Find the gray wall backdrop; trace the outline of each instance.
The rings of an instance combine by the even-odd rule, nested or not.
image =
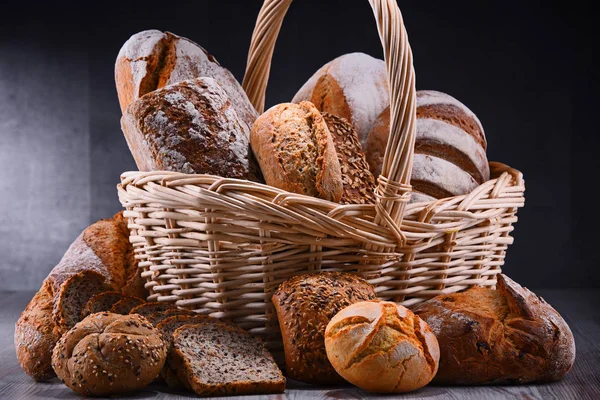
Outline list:
[[[0,280],[5,288],[36,289],[73,240],[88,224],[121,210],[115,188],[121,172],[136,168],[119,127],[120,112],[113,80],[114,60],[123,42],[135,32],[152,28],[171,31],[201,43],[241,80],[251,33],[260,0],[172,4],[169,13],[162,7],[141,7],[139,2],[118,5],[107,2],[87,10],[50,5],[13,5],[0,26],[0,254]],[[594,67],[598,46],[592,42],[591,13],[583,6],[561,10],[544,2],[476,1],[450,2],[400,2],[416,60],[417,88],[445,91],[467,104],[480,117],[487,134],[489,159],[501,161],[523,171],[527,183],[526,204],[514,231],[515,243],[509,250],[505,272],[529,287],[599,286],[597,217],[590,203],[594,171],[599,138],[596,124],[598,69]],[[278,40],[267,98],[268,105],[290,100],[307,78],[324,63],[341,54],[358,50],[382,58],[378,35],[366,0],[321,2],[304,0],[293,3]]]

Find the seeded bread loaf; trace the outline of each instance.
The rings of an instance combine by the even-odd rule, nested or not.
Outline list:
[[[54,376],[50,361],[52,350],[64,328],[56,325],[53,316],[59,320],[79,320],[80,315],[71,315],[64,313],[65,309],[61,307],[54,313],[55,305],[65,282],[82,271],[92,271],[101,275],[112,290],[120,290],[123,294],[147,297],[147,293],[138,272],[137,264],[134,258],[132,246],[129,242],[127,225],[120,212],[111,219],[101,220],[89,226],[73,242],[60,261],[52,270],[44,281],[40,290],[34,297],[21,315],[15,326],[14,342],[18,361],[24,371],[36,380],[46,380]]]
[[[190,385],[186,378],[183,381],[178,377],[177,372],[181,367],[182,359],[174,352],[173,343],[173,334],[179,327],[203,322],[212,323],[223,323],[220,320],[206,316],[193,313],[195,315],[172,315],[159,322],[156,326],[160,332],[166,345],[167,351],[167,361],[161,371],[160,375],[170,388],[178,389],[185,388],[192,390]],[[169,310],[164,313],[166,314],[172,310]]]
[[[245,124],[248,131],[258,115],[241,86],[229,70],[219,65],[215,58],[199,45],[188,39],[169,32],[163,32],[156,30],[146,30],[133,35],[124,43],[117,57],[115,68],[115,78],[118,96],[123,114],[130,103],[145,94],[168,85],[186,80],[202,77],[211,77],[222,87],[241,121]]]
[[[342,204],[358,204],[375,203],[375,198],[374,192],[376,184],[373,174],[369,171],[369,167],[359,139],[352,125],[345,119],[326,112],[321,113],[331,135],[336,151],[340,165],[343,185],[343,193],[340,202]]]
[[[374,288],[367,282],[355,275],[336,272],[322,272],[294,277],[282,283],[272,297],[272,301],[275,306],[281,330],[285,354],[287,376],[292,379],[315,384],[335,384],[344,382],[332,366],[327,357],[324,340],[325,329],[332,317],[345,307],[357,302],[376,299]]]
[[[138,315],[122,315],[107,313],[96,313],[87,317],[62,336],[53,351],[53,367],[58,377],[72,390],[84,396],[108,396],[135,391],[151,383],[158,375],[166,359],[166,349],[159,333],[145,318]]]
[[[549,382],[561,379],[573,366],[576,352],[574,339],[571,330],[560,314],[541,298],[500,273],[496,290],[482,287],[474,287],[463,292],[437,296],[415,307],[414,311],[426,321],[436,335],[439,342],[441,353],[439,370],[434,380],[437,384],[468,385],[501,384],[518,384],[534,382]]]
[[[174,351],[181,360],[181,366],[177,371],[179,378],[187,381],[195,393],[199,396],[283,393],[285,389],[286,381],[271,355],[260,340],[238,327],[223,323],[201,323],[193,325],[184,325],[176,330],[173,335]]]
[[[164,312],[171,309],[176,309],[176,306],[170,303],[153,301],[151,302],[146,302],[135,307],[130,310],[129,314],[138,314],[146,317],[154,313],[160,312]]]
[[[414,195],[410,202],[429,201],[468,193],[491,177],[486,152],[487,144],[483,128],[475,114],[459,101],[447,94],[435,91],[417,91],[417,120],[413,167],[411,179]],[[368,136],[365,150],[370,169],[376,177],[380,174],[389,135],[390,124],[389,105],[376,120]]]
[[[301,88],[294,97],[292,102],[311,101],[319,111],[326,112],[344,118],[354,126],[363,147],[365,149],[367,137],[376,119],[389,103],[388,81],[386,67],[383,60],[377,59],[363,53],[349,53],[341,56],[329,62],[319,69]]]
[[[328,324],[325,334],[325,345],[328,357],[337,372],[349,382],[365,390],[382,393],[399,393],[411,391],[423,387],[431,381],[438,369],[440,350],[435,336],[427,324],[410,310],[393,302],[377,301],[367,301],[353,304],[336,314]]]
[[[93,296],[87,301],[82,309],[80,319],[84,319],[86,317],[91,314],[105,311],[109,311],[112,306],[117,302],[125,297],[121,292],[115,291],[107,291],[100,293]]]
[[[250,138],[252,148],[268,185],[289,191],[337,202],[342,198],[343,186],[340,165],[332,138],[322,116],[311,102],[301,102],[300,104],[286,103],[277,105],[264,112],[253,125]]]
[[[240,118],[225,92],[213,78],[198,78],[173,84],[149,93],[132,102],[121,119],[121,126],[132,154],[140,171],[166,170],[191,174],[209,174],[227,177],[261,181],[260,172],[250,148],[249,139],[249,128]]]
[[[129,314],[132,309],[146,302],[144,299],[138,297],[132,296],[127,296],[122,299],[116,302],[108,311],[112,313],[126,315],[124,314]]]
[[[71,277],[61,285],[60,291],[54,299],[53,318],[55,324],[55,328],[59,336],[63,334],[81,320],[81,316],[84,306],[91,297],[100,293],[113,290],[113,287],[106,283],[106,277],[95,271],[81,271]]]

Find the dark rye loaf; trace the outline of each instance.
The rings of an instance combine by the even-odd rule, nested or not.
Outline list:
[[[241,119],[232,105],[226,93],[214,79],[205,77],[176,83],[146,94],[130,104],[121,120],[121,125],[129,147],[138,167],[142,171],[166,170],[191,174],[210,174],[226,177],[261,181],[260,170],[255,160],[249,145],[249,127]]]
[[[314,384],[335,384],[344,382],[328,360],[325,347],[324,336],[327,325],[334,316],[344,308],[357,302],[376,299],[374,288],[367,282],[354,274],[335,272],[321,272],[312,274],[306,274],[292,278],[282,283],[272,297],[272,301],[276,309],[284,346],[287,376],[293,379]]]
[[[184,325],[176,330],[173,336],[175,352],[181,360],[181,367],[176,371],[181,380],[186,380],[197,395],[202,396],[283,393],[285,389],[286,380],[276,364],[272,356],[261,341],[239,327],[222,323],[204,323],[190,325]]]

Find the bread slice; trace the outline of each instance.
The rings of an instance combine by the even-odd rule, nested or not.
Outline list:
[[[177,373],[181,380],[186,379],[196,394],[200,396],[284,393],[286,380],[276,364],[272,356],[261,341],[249,333],[238,327],[222,323],[201,323],[193,325],[184,325],[176,330],[173,335],[175,355],[181,357],[182,363]]]
[[[146,302],[135,307],[128,313],[133,314],[138,314],[147,317],[154,313],[166,311],[170,309],[177,309],[174,305],[170,303],[151,301],[153,302]]]
[[[67,280],[62,286],[55,300],[53,310],[53,319],[56,325],[57,333],[62,334],[74,326],[80,319],[81,313],[84,306],[91,297],[99,293],[111,290],[111,288],[106,282],[106,277],[95,271],[88,270],[77,273]]]
[[[203,322],[212,323],[224,323],[217,319],[194,313],[194,315],[188,315],[184,314],[178,315],[171,315],[166,318],[155,325],[161,334],[167,350],[167,361],[161,371],[160,376],[167,384],[171,388],[185,388],[192,390],[187,379],[181,380],[177,375],[177,371],[180,367],[181,363],[181,359],[174,354],[173,347],[173,334],[179,327],[190,324],[194,324]],[[173,313],[173,310],[168,310],[163,314]]]
[[[117,302],[125,297],[122,293],[115,291],[107,291],[95,295],[90,298],[86,303],[82,310],[80,318],[83,319],[87,316],[98,312],[107,311]]]
[[[164,311],[160,311],[154,312],[145,317],[152,325],[156,327],[159,323],[168,318],[179,315],[188,316],[193,316],[196,314],[192,311],[179,309],[173,308],[175,309],[169,309]]]
[[[141,298],[133,296],[127,296],[117,302],[110,308],[109,312],[117,314],[123,314],[121,315],[129,314],[132,309],[136,307],[145,303],[145,301]]]

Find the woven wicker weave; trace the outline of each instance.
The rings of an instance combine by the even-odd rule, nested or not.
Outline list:
[[[173,302],[182,307],[229,319],[264,339],[276,356],[282,349],[278,323],[270,297],[280,283],[297,274],[322,270],[340,270],[357,272],[375,285],[379,297],[409,306],[439,294],[456,292],[474,285],[494,286],[503,262],[518,208],[524,205],[524,184],[521,173],[500,163],[490,163],[492,178],[469,194],[426,203],[408,204],[416,121],[416,92],[412,55],[400,12],[394,0],[370,0],[376,19],[389,75],[391,124],[390,138],[378,187],[376,205],[342,205],[281,190],[252,182],[205,175],[188,175],[164,171],[123,173],[118,193],[125,211],[139,264],[153,300]],[[257,110],[262,112],[273,51],[283,18],[292,0],[266,0],[259,14],[252,40],[243,87]]]

